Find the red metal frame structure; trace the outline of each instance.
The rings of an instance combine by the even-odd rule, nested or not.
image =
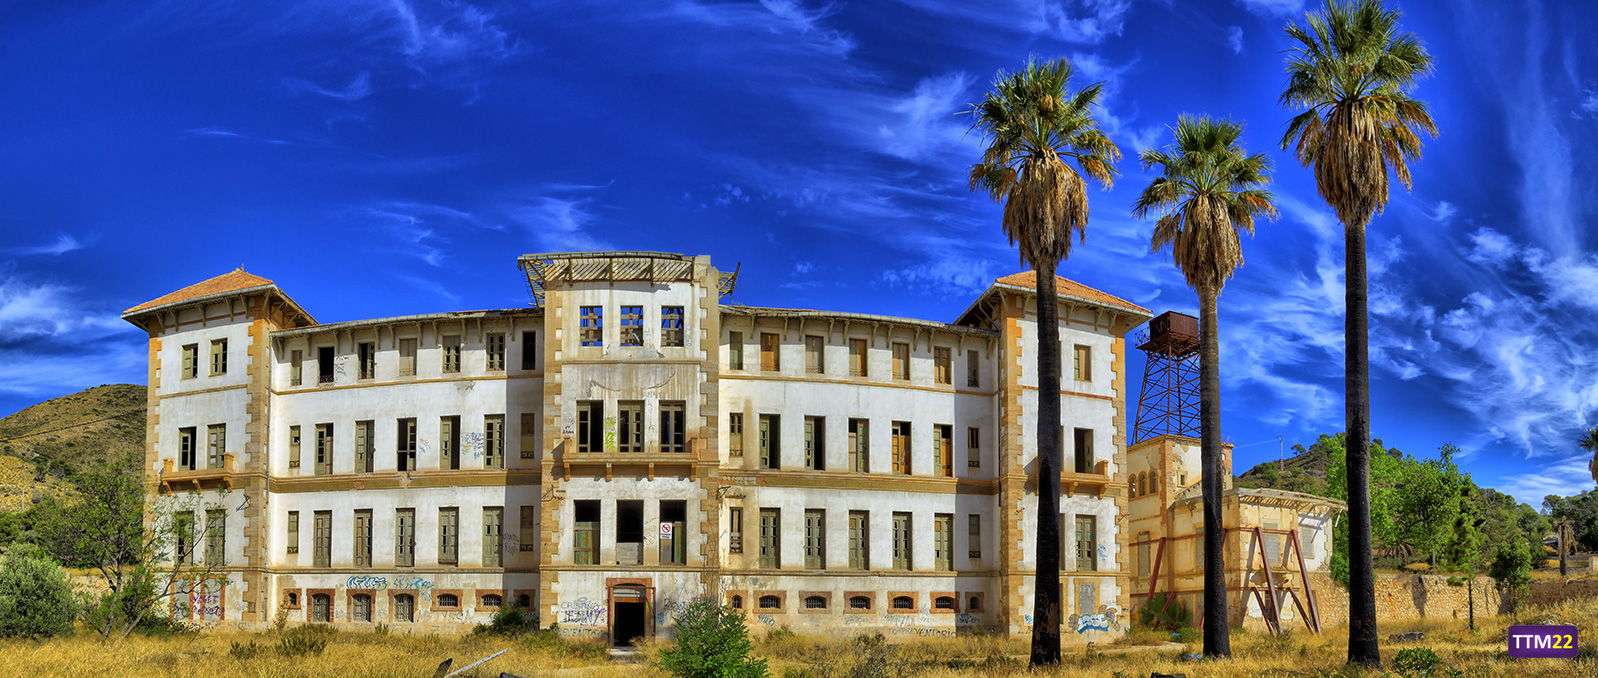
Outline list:
[[[1200,430],[1199,342],[1197,320],[1191,316],[1174,312],[1167,312],[1150,321],[1147,336],[1137,348],[1147,354],[1134,431],[1135,443],[1166,434],[1198,438]]]

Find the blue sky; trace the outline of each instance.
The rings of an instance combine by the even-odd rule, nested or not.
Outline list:
[[[1221,298],[1224,435],[1238,445],[1238,469],[1275,457],[1277,435],[1290,446],[1342,428],[1342,230],[1318,198],[1310,175],[1275,148],[1290,113],[1279,106],[1285,21],[1303,15],[1301,0],[1175,1],[1086,0],[802,2],[487,2],[422,0],[193,2],[0,2],[0,379],[0,414],[97,384],[144,381],[144,337],[117,317],[122,309],[236,267],[273,279],[323,321],[528,304],[513,261],[521,253],[610,247],[708,254],[723,268],[744,264],[736,302],[952,320],[991,279],[1021,269],[998,229],[999,207],[965,187],[980,142],[959,112],[981,96],[997,70],[1018,68],[1029,55],[1071,58],[1082,82],[1104,81],[1103,125],[1126,155],[1114,190],[1092,192],[1089,236],[1062,268],[1064,275],[1159,310],[1196,311],[1196,299],[1169,262],[1146,251],[1152,224],[1129,218],[1131,200],[1150,179],[1134,162],[1137,150],[1169,142],[1168,126],[1184,111],[1246,120],[1248,147],[1272,153],[1282,217],[1244,245],[1246,261]],[[1415,192],[1398,194],[1370,228],[1374,432],[1391,446],[1422,454],[1452,440],[1477,479],[1529,501],[1593,487],[1574,439],[1598,418],[1598,241],[1584,224],[1594,218],[1598,111],[1598,43],[1577,30],[1598,18],[1580,3],[1407,1],[1403,23],[1435,54],[1438,72],[1419,87],[1442,132],[1415,167]]]

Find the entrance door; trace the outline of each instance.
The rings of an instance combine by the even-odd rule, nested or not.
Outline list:
[[[630,646],[634,638],[645,636],[647,619],[646,598],[644,590],[640,587],[626,586],[619,586],[612,589],[613,607],[611,637],[614,645],[620,647]]]

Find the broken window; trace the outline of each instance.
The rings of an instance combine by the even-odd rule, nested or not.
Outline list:
[[[644,444],[644,409],[642,401],[619,401],[618,432],[618,451],[623,452],[642,452]]]
[[[318,347],[318,384],[330,384],[334,382],[335,364],[335,349],[331,346]]]
[[[685,532],[686,520],[686,502],[678,500],[661,501],[659,505],[660,516],[659,561],[663,563],[686,564],[686,546],[688,539]]]
[[[301,467],[301,426],[292,426],[289,428],[288,445],[288,467],[292,469]]]
[[[461,469],[460,446],[460,429],[458,416],[446,416],[440,418],[439,435],[439,460],[440,468],[456,470]]]
[[[582,306],[580,310],[580,345],[584,347],[599,347],[603,345],[603,309],[599,306]]]
[[[743,413],[739,412],[728,413],[729,430],[728,443],[729,454],[732,456],[743,456],[743,434],[744,426]]]
[[[195,514],[190,511],[182,511],[174,514],[174,559],[178,565],[193,565],[194,541],[196,537]]]
[[[911,474],[910,460],[911,452],[911,426],[909,422],[895,421],[892,425],[892,472],[898,474]]]
[[[643,306],[620,306],[620,345],[625,346],[643,346]]]
[[[968,557],[974,559],[981,558],[981,515],[976,513],[968,514]]]
[[[968,427],[968,443],[967,466],[970,468],[977,468],[981,466],[980,441],[980,427]]]
[[[759,415],[759,423],[760,465],[763,468],[776,469],[780,468],[780,415]]]
[[[522,343],[521,347],[522,355],[521,362],[523,370],[532,370],[536,369],[537,361],[536,345],[537,347],[536,332],[527,331],[522,333],[521,339]]]
[[[1095,517],[1090,515],[1078,515],[1075,519],[1076,558],[1078,571],[1096,571],[1096,557],[1097,545]]]
[[[538,414],[533,413],[521,413],[520,418],[520,459],[536,459],[540,444],[537,433]]]
[[[825,470],[825,417],[804,417],[804,462],[806,468],[814,470]]]
[[[742,536],[743,534],[743,509],[740,507],[729,507],[729,551],[733,553],[743,553],[743,548]]]
[[[579,452],[601,452],[604,448],[603,438],[604,410],[604,401],[595,400],[577,402],[577,444]]]
[[[661,346],[678,347],[684,346],[684,308],[680,306],[662,306],[661,311]]]
[[[448,374],[461,372],[461,352],[462,340],[459,335],[447,335],[442,338],[442,372]]]
[[[417,423],[415,418],[397,419],[397,471],[414,471],[417,467]]]
[[[660,422],[659,431],[661,452],[685,452],[686,405],[681,401],[662,401],[660,405]]]
[[[1074,433],[1075,473],[1094,473],[1093,438],[1093,433],[1091,429],[1075,428]]]
[[[290,352],[290,386],[301,386],[303,382],[303,352],[299,350],[294,350]]]
[[[933,425],[933,435],[934,475],[949,477],[953,477],[952,425]]]
[[[643,501],[637,500],[621,500],[616,503],[616,552],[617,565],[633,565],[642,563],[644,530]]]
[[[520,552],[532,552],[537,549],[539,529],[536,514],[537,507],[532,505],[520,506],[519,548]]]
[[[359,379],[365,380],[373,379],[375,375],[376,344],[371,342],[364,342],[357,345]]]

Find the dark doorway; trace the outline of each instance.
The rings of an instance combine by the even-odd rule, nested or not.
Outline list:
[[[633,640],[646,635],[646,599],[643,589],[635,587],[618,587],[612,590],[613,606],[612,640],[614,645],[620,647],[630,646]]]

